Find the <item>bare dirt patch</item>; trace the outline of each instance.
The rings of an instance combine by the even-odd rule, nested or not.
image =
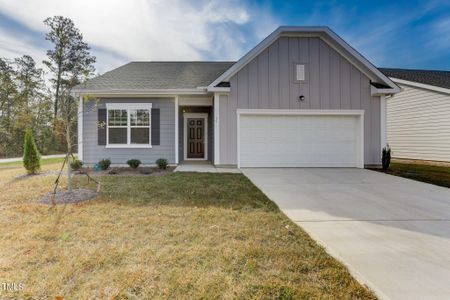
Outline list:
[[[40,201],[42,203],[51,205],[53,196],[56,204],[74,204],[86,201],[91,199],[97,196],[99,194],[95,191],[90,189],[84,189],[80,188],[78,189],[73,189],[72,191],[64,190],[57,191],[55,195],[52,192],[45,195]]]

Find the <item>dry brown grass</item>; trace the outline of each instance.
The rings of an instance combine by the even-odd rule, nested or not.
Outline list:
[[[54,176],[37,176],[14,180],[14,177],[24,173],[20,168],[0,170],[0,224],[2,232],[0,240],[0,282],[24,283],[23,292],[1,292],[0,298],[53,298],[61,294],[67,299],[236,299],[373,299],[374,295],[355,281],[344,267],[328,255],[299,228],[292,223],[255,187],[244,176],[237,174],[171,174],[159,177],[101,177],[104,190],[98,199],[78,205],[58,206],[55,210],[37,203],[37,199],[50,190]],[[43,170],[55,169],[59,165],[46,165]],[[77,185],[85,185],[85,179],[79,176]]]

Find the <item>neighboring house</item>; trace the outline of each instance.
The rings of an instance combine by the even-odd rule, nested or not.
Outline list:
[[[124,164],[129,158],[136,158],[149,165],[162,156],[172,164],[194,160],[207,160],[218,166],[259,167],[361,167],[380,164],[381,149],[385,144],[385,96],[400,92],[399,87],[344,41],[327,27],[280,27],[244,56],[236,62],[132,62],[89,81],[76,89],[81,103],[86,95],[97,97],[98,101],[87,102],[81,107],[79,117],[79,157],[87,164],[93,164],[103,158],[110,158],[114,164]]]
[[[403,91],[388,99],[387,104],[387,141],[392,149],[393,157],[399,158],[450,162],[450,71],[413,70],[397,69],[379,69],[401,87]]]

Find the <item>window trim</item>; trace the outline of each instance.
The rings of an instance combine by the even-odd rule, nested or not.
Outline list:
[[[106,144],[105,148],[139,148],[143,149],[148,148],[152,148],[151,139],[152,121],[151,117],[152,103],[106,103],[106,110],[107,114],[106,121]],[[147,126],[131,126],[130,110],[134,110],[137,109],[145,109],[149,110],[149,144],[131,144],[131,128],[147,128]],[[127,126],[114,126],[111,128],[127,128],[127,144],[109,144],[109,110],[127,110]]]

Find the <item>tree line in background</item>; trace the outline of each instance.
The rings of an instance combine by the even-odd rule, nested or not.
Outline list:
[[[73,87],[83,82],[94,75],[94,70],[95,57],[90,54],[90,47],[83,40],[82,34],[75,26],[71,19],[60,16],[44,19],[44,24],[50,29],[44,38],[52,44],[52,48],[47,51],[47,60],[42,62],[48,70],[39,69],[32,57],[28,55],[13,59],[0,58],[0,157],[16,157],[22,155],[25,132],[31,130],[40,153],[47,154],[62,152],[72,153],[75,140],[78,102],[71,93]]]
[[[21,57],[11,60],[0,58],[0,157],[13,157],[20,156],[23,151],[22,146],[26,129],[32,128],[37,141],[38,148],[43,153],[49,153],[62,150],[52,127],[53,116],[52,111],[53,104],[50,91],[46,86],[44,80],[44,71],[36,66],[36,64],[32,57],[25,55]]]

